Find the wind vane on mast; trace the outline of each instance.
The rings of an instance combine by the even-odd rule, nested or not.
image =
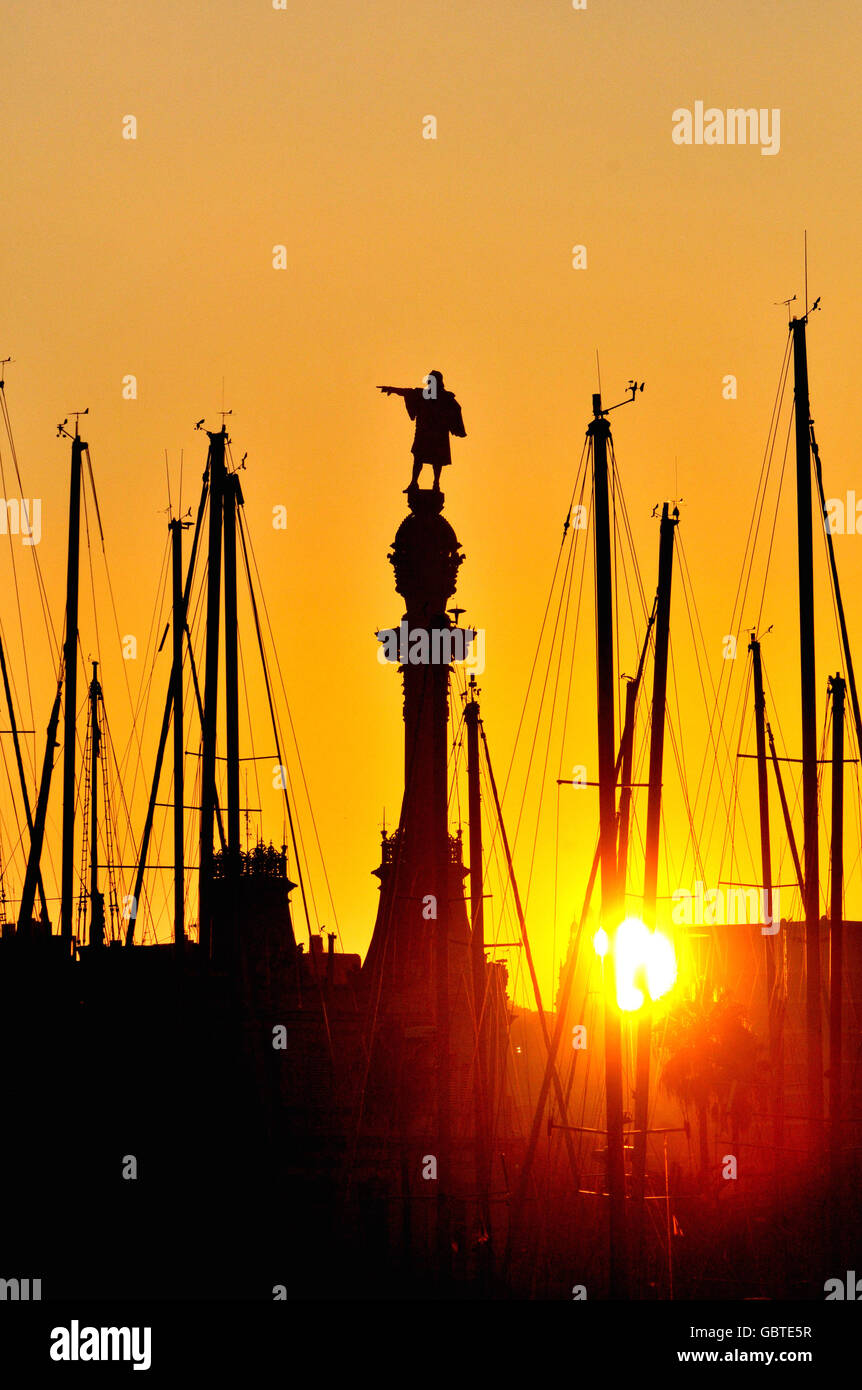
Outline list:
[[[787,299],[774,302],[776,307],[785,306],[788,311],[788,323],[791,319],[790,306],[796,300],[797,296],[794,294]]]
[[[57,427],[58,437],[64,436],[71,439],[79,437],[79,420],[82,415],[88,414],[88,408],[81,411],[72,411]],[[71,435],[65,427],[70,419],[74,417],[75,421],[75,436]]]
[[[806,307],[806,311],[802,317],[802,322],[807,322],[809,315],[821,308],[821,296],[818,296],[809,308]],[[797,295],[794,294],[787,299],[774,302],[776,307],[783,306],[787,307],[788,311],[788,322],[791,322],[790,305],[796,301]]]
[[[611,411],[634,401],[638,391],[643,392],[645,383],[639,383],[634,379],[630,379],[626,388],[631,394],[624,400],[617,403],[613,406],[605,408],[601,407],[601,397],[598,393],[593,395],[593,407],[595,418],[605,417]]]

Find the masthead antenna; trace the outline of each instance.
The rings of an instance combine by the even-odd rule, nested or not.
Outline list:
[[[168,508],[169,516],[173,519],[173,513],[171,495],[170,480],[168,458],[168,451],[165,447],[165,462],[166,478],[168,498]]]

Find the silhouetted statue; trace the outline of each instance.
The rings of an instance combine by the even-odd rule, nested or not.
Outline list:
[[[432,467],[434,475],[434,491],[440,491],[440,475],[442,467],[451,464],[449,436],[466,437],[461,408],[453,393],[444,388],[442,373],[436,370],[427,374],[425,386],[418,388],[398,388],[383,386],[377,388],[387,394],[397,394],[403,397],[408,414],[416,423],[412,452],[414,460],[411,482],[405,492],[417,486],[422,467],[426,462]]]

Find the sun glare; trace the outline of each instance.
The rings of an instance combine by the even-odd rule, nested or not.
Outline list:
[[[632,1012],[642,1008],[647,996],[653,1003],[669,992],[677,979],[677,959],[672,941],[660,931],[652,931],[639,919],[630,917],[625,919],[616,930],[613,949],[616,969],[617,1004],[622,1011]],[[610,948],[610,942],[605,928],[599,928],[593,939],[594,948],[599,958],[605,958]]]

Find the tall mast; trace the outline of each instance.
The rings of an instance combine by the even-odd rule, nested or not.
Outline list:
[[[670,609],[676,518],[670,518],[668,503],[664,503],[661,515],[651,727],[643,908],[644,923],[653,930],[656,924],[657,882],[661,816],[663,761],[666,715],[666,699],[669,641]],[[635,1095],[635,1128],[633,1154],[633,1195],[639,1244],[642,1238],[650,1074],[651,1028],[652,1021],[651,1007],[644,988],[644,1002],[638,1016]]]
[[[607,1119],[607,1175],[609,1198],[609,1291],[612,1298],[626,1297],[627,1271],[621,1056],[621,1023],[617,1004],[614,941],[621,914],[617,868],[615,772],[613,626],[610,516],[607,455],[610,427],[602,411],[600,394],[593,394],[594,418],[587,429],[593,444],[597,654],[598,752],[602,902],[602,924],[611,944],[605,960],[608,978],[605,1002],[605,1068]]]
[[[475,1065],[477,1182],[481,1211],[486,1233],[490,1239],[489,1189],[490,1185],[489,1143],[492,1108],[489,1095],[487,1042],[488,1030],[486,991],[487,966],[485,961],[482,834],[481,813],[478,688],[475,677],[471,674],[464,716],[467,734],[467,749],[471,929],[471,965],[473,1000],[476,1023],[476,1061]]]
[[[843,773],[844,759],[845,682],[837,673],[830,681],[833,710],[832,775],[830,945],[829,967],[830,989],[829,1065],[831,1237],[836,1256],[840,1247],[840,1228],[843,1217],[842,1188],[842,1138],[843,1102],[842,1069],[843,905],[844,860],[843,851],[844,787]]]
[[[224,590],[226,747],[227,771],[227,826],[228,852],[232,859],[238,855],[240,846],[238,672],[237,598],[236,571],[236,543],[237,505],[239,489],[236,474],[225,477],[224,500]]]
[[[201,767],[201,800],[199,878],[199,941],[204,961],[210,957],[212,940],[213,866],[213,837],[215,802],[215,778],[221,584],[221,551],[225,461],[226,428],[209,433],[210,506],[207,587],[207,601],[203,741]]]
[[[793,337],[798,551],[804,848],[807,1063],[808,1112],[814,1149],[821,1143],[820,1122],[823,1116],[823,1070],[820,995],[819,900],[819,850],[817,804],[817,745],[811,476],[810,412],[806,341],[807,317],[790,321]]]
[[[98,719],[98,705],[101,692],[97,677],[98,662],[92,661],[92,678],[89,691],[90,699],[91,736],[90,801],[91,824],[90,829],[90,922],[89,945],[99,947],[103,945],[104,927],[104,910],[98,887],[98,763],[100,751],[100,735]]]
[[[170,522],[172,549],[173,654],[172,677],[174,790],[174,938],[177,955],[182,953],[184,937],[184,759],[183,737],[184,733],[182,668],[185,615],[182,570],[182,543],[183,521],[177,519]]]
[[[239,715],[236,546],[237,504],[242,501],[238,478],[235,473],[225,477],[224,486],[223,546],[224,550],[224,593],[226,749],[227,806],[228,930],[225,944],[229,959],[234,960],[238,944],[238,910],[240,846]]]
[[[80,517],[82,459],[86,444],[80,439],[78,419],[76,415],[75,435],[72,440],[68,542],[64,655],[65,681],[63,771],[62,848],[61,879],[61,935],[67,951],[71,952],[73,903],[76,745],[77,662]],[[67,433],[61,425],[60,433]]]
[[[447,765],[448,749],[448,703],[449,665],[425,665],[424,675],[430,689],[429,696],[432,706],[432,740],[433,758],[432,781],[432,863],[436,904],[436,918],[434,934],[437,1109],[438,1171],[437,1196],[439,1274],[444,1286],[451,1275],[450,1200],[453,1165],[452,1161],[451,1020],[449,985],[449,854]]]

